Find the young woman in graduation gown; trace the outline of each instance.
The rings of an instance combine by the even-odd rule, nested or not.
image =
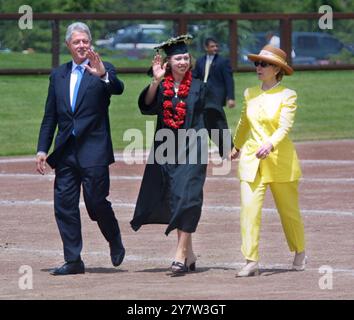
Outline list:
[[[180,36],[169,40],[158,47],[164,50],[167,56],[163,62],[161,55],[157,52],[152,63],[152,81],[141,93],[139,97],[139,107],[142,114],[157,116],[156,130],[152,149],[145,170],[131,226],[136,232],[142,225],[151,224],[166,224],[166,236],[173,230],[177,229],[177,250],[171,266],[172,274],[178,274],[196,270],[196,256],[192,247],[192,234],[196,231],[201,215],[203,200],[203,188],[207,173],[208,137],[212,129],[218,129],[220,139],[215,139],[220,155],[225,158],[229,155],[232,144],[226,122],[213,101],[213,97],[208,95],[206,87],[200,80],[192,78],[191,67],[191,56],[188,52],[187,42],[192,37],[188,36]],[[195,139],[178,139],[187,131],[193,134]]]

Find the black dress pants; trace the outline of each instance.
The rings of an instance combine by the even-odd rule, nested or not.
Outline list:
[[[60,161],[55,170],[54,201],[55,216],[63,244],[65,262],[71,262],[81,260],[82,241],[81,224],[79,206],[81,185],[82,186],[85,205],[91,220],[96,221],[105,239],[114,247],[119,248],[123,247],[118,222],[115,217],[111,204],[106,198],[109,194],[110,183],[108,166],[102,166],[86,168],[81,168],[77,159],[75,149],[75,137],[70,138],[65,147]]]

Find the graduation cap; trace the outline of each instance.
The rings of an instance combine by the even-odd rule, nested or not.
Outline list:
[[[177,37],[170,38],[170,39],[160,44],[156,47],[155,48],[158,52],[161,48],[162,49],[164,50],[167,56],[169,56],[177,54],[183,54],[188,52],[188,49],[187,44],[190,44],[193,37],[189,34],[184,34],[186,35],[181,35]]]

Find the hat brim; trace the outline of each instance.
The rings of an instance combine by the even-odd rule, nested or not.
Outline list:
[[[278,66],[282,68],[284,71],[286,75],[291,75],[293,74],[293,70],[290,66],[275,59],[271,57],[267,57],[263,55],[252,54],[248,54],[247,56],[249,60],[254,61],[264,61]]]

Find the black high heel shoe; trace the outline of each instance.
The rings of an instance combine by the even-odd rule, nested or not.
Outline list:
[[[186,263],[187,261],[187,259],[186,258],[184,264],[180,262],[174,260],[171,266],[171,270],[173,274],[181,274],[186,273],[190,270],[189,269]]]
[[[173,273],[175,274],[180,273],[185,273],[191,271],[196,271],[196,261],[192,262],[191,264],[187,265],[187,259],[186,257],[184,264],[180,262],[173,261],[171,267],[172,274]]]
[[[188,262],[187,266],[190,272],[191,271],[196,271],[196,263],[197,259],[196,256],[192,256],[195,258],[192,260],[192,259],[189,261],[187,259],[187,264]],[[190,262],[191,260],[194,262]]]
[[[192,263],[188,266],[190,272],[191,271],[196,271],[196,261]]]

